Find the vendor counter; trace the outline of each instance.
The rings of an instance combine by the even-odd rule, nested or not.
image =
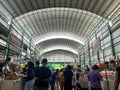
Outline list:
[[[20,79],[16,79],[18,80],[4,80],[2,81],[1,90],[24,90],[24,88],[23,81]]]
[[[114,90],[114,80],[108,80],[109,90]],[[107,81],[105,79],[102,83],[103,87],[103,90],[108,90],[107,83]],[[119,84],[119,89],[117,90],[120,90],[120,86]]]

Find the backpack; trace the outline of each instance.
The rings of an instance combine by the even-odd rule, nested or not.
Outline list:
[[[38,74],[39,74],[38,80],[36,81],[36,85],[42,87],[47,87],[49,80],[49,79],[51,75],[51,71],[46,67],[40,67],[39,70]]]

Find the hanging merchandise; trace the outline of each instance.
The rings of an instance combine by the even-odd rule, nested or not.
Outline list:
[[[13,64],[17,66],[18,64],[18,60],[17,56],[14,55],[13,58]]]
[[[109,58],[109,60],[110,62],[115,60],[116,58],[113,56]]]

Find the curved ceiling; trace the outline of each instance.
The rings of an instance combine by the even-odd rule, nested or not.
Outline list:
[[[50,39],[52,40],[47,40],[42,42],[36,45],[40,48],[40,50],[44,52],[48,51],[52,49],[52,50],[55,49],[62,49],[63,47],[64,51],[66,49],[70,51],[76,53],[74,54],[78,54],[80,49],[82,45],[80,43],[66,39]]]
[[[1,3],[0,5],[2,6],[1,9],[2,9],[7,12],[5,13],[8,15],[14,16],[12,17],[17,17],[25,13],[27,13],[35,10],[47,8],[58,7],[73,8],[84,10],[94,13],[103,17],[105,17],[109,16],[111,12],[115,9],[118,4],[119,6],[120,1],[118,0],[2,0],[0,1]]]
[[[46,37],[37,41],[36,43],[35,41],[35,45],[39,44],[40,43],[48,40],[59,39],[65,39],[69,40],[74,41],[80,44],[85,45],[85,43],[75,38],[70,37],[62,35],[58,35],[56,36]]]
[[[71,54],[72,57],[76,57],[74,56],[78,54],[75,54],[75,53],[68,50],[59,49],[61,50],[57,49],[55,49],[53,50],[47,51],[46,53],[42,52],[41,53],[43,56],[49,54],[53,52],[60,52],[64,54],[64,52],[67,53]]]
[[[53,46],[58,47],[65,46],[64,48],[70,47],[73,48],[74,52],[77,51],[77,55],[80,49],[84,44],[84,43],[87,39],[89,35],[93,30],[93,27],[95,27],[99,24],[97,23],[106,23],[107,21],[106,19],[99,16],[95,14],[85,11],[76,9],[66,8],[49,8],[47,9],[38,10],[31,12],[27,13],[15,18],[13,21],[13,27],[17,27],[16,26],[20,29],[18,30],[25,30],[26,34],[27,35],[32,36],[33,43],[34,42],[40,49],[42,51],[46,50],[46,48]]]
[[[32,41],[41,49],[39,50],[46,52],[52,50],[61,49],[70,51],[76,54],[78,54],[79,50],[84,44],[84,43],[87,39],[90,33],[93,31],[94,27],[96,27],[100,24],[103,23],[103,24],[107,22],[107,18],[115,9],[120,4],[119,0],[1,0],[0,3],[0,9],[2,16],[3,14],[5,15],[7,20],[9,21],[13,16],[13,21],[12,26],[15,28],[19,29],[19,31],[21,31],[25,30],[25,38],[28,35],[32,37]]]
[[[49,47],[41,51],[43,53],[41,55],[51,51],[60,50],[66,51],[76,54],[74,55],[78,55],[78,51],[74,49],[67,46],[53,46]]]

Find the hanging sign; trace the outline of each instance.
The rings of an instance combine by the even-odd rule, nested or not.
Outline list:
[[[96,39],[96,40],[92,42],[92,48],[93,52],[97,52],[100,48],[100,39]]]
[[[88,49],[84,49],[84,54],[87,55],[88,55]]]
[[[15,51],[13,52],[19,53],[20,51],[20,49],[10,44],[9,46],[10,50]]]
[[[10,49],[18,53],[20,52],[21,43],[20,39],[19,39],[13,35],[11,35],[10,42],[11,43],[9,47]],[[12,46],[12,44],[13,44],[13,45]]]
[[[21,42],[18,38],[13,35],[11,35],[10,42],[11,43],[15,45],[15,46],[20,48],[21,46]]]

